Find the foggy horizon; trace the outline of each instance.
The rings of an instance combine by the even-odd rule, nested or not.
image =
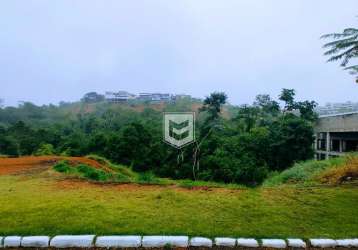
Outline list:
[[[16,106],[19,101],[28,101],[37,105],[48,104],[57,104],[61,101],[71,102],[80,100],[85,93],[93,91],[103,94],[107,91],[123,90],[136,94],[143,92],[155,92],[177,94],[187,94],[201,99],[215,91],[224,91],[228,96],[228,100],[232,105],[251,104],[257,94],[268,94],[276,100],[282,88],[296,89],[297,100],[314,100],[321,105],[338,102],[358,102],[358,87],[353,76],[339,66],[339,62],[327,63],[322,45],[328,41],[319,38],[322,34],[340,32],[347,27],[356,27],[358,19],[356,11],[358,4],[355,0],[329,2],[323,1],[249,1],[174,1],[169,3],[165,1],[133,1],[129,2],[113,1],[50,1],[15,1],[0,2],[0,84],[1,88],[0,97],[6,106]]]

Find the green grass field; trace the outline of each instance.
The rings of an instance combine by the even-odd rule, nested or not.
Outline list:
[[[150,235],[154,234],[218,236],[267,237],[319,237],[346,238],[358,236],[358,187],[350,185],[336,187],[324,186],[303,188],[291,186],[282,186],[271,188],[228,189],[224,188],[198,189],[191,190],[173,186],[161,186],[129,184],[96,184],[81,180],[68,179],[52,170],[48,170],[39,174],[0,175],[0,235],[45,235],[68,234],[133,234]]]

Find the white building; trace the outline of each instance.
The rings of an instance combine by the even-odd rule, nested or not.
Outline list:
[[[172,99],[172,96],[168,93],[140,93],[137,98],[138,100],[153,101],[168,101]]]
[[[118,103],[125,102],[132,99],[135,99],[136,97],[135,95],[130,93],[126,91],[120,91],[116,92],[107,92],[105,93],[105,97],[106,101],[113,103]]]

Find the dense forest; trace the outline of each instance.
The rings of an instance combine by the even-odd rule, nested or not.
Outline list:
[[[107,158],[114,162],[126,165],[139,172],[149,171],[161,177],[186,178],[252,185],[260,184],[271,172],[287,169],[295,162],[312,158],[313,124],[317,117],[313,110],[316,105],[315,101],[295,101],[295,90],[283,89],[277,101],[266,95],[258,95],[252,105],[233,106],[227,104],[227,97],[225,93],[215,92],[200,102],[189,98],[166,104],[136,103],[114,104],[83,98],[80,102],[38,106],[26,101],[17,107],[0,107],[0,154],[9,156],[36,155],[57,155],[80,156],[91,154],[96,154]],[[196,111],[196,142],[180,150],[171,147],[162,141],[162,111]]]

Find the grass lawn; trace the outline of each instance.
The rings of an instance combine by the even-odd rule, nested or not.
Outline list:
[[[36,174],[0,175],[0,235],[45,235],[68,234],[95,234],[99,235],[126,234],[152,235],[159,234],[184,235],[253,237],[259,238],[266,237],[316,237],[349,238],[358,236],[358,187],[351,185],[335,187],[307,187],[281,186],[269,188],[225,189],[226,188],[196,189],[192,190],[170,186],[154,186],[130,184],[95,184],[82,180],[65,179],[62,175],[51,170]]]

